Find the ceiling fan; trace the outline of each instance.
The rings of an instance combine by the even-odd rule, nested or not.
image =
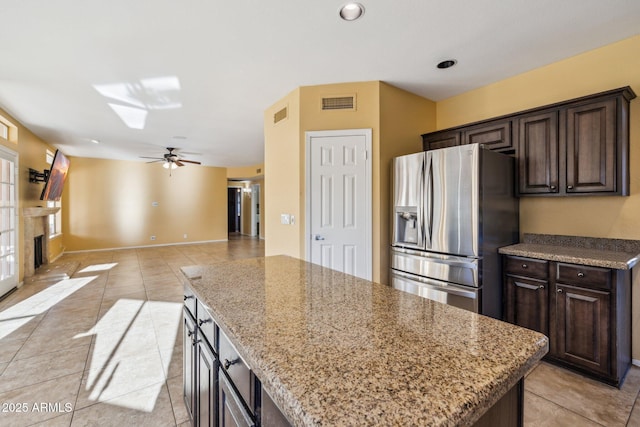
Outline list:
[[[174,147],[166,147],[168,152],[163,155],[163,157],[154,157],[140,156],[140,158],[153,159],[147,163],[163,162],[163,167],[169,170],[171,175],[171,170],[175,169],[179,167],[185,166],[185,163],[198,164],[198,166],[202,162],[185,159],[180,156],[173,151],[178,149]]]

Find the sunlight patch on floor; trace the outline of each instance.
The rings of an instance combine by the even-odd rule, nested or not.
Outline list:
[[[88,331],[74,338],[95,335],[94,345],[85,386],[91,400],[148,412],[152,411],[168,373],[168,363],[163,364],[159,349],[173,349],[181,321],[182,304],[165,302],[130,299],[122,299],[117,301],[107,313]]]
[[[106,264],[97,264],[88,266],[78,272],[79,273],[83,273],[99,271],[109,270],[117,265],[119,263],[110,263]]]
[[[0,339],[9,335],[31,320],[38,315],[43,313],[76,291],[94,280],[97,276],[86,277],[62,280],[30,297],[1,312],[0,313]]]

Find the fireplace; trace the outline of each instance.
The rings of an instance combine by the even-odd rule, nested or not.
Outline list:
[[[34,269],[37,270],[43,263],[43,241],[44,235],[40,235],[35,237],[34,238]]]
[[[48,215],[57,213],[60,208],[29,207],[23,209],[24,224],[24,277],[27,278],[33,276],[35,272],[37,262],[39,261],[41,266],[49,263],[49,246],[50,232],[49,228]],[[41,237],[40,242],[40,248],[36,249],[36,237]]]

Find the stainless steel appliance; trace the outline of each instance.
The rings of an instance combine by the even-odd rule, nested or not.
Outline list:
[[[477,144],[428,151],[399,157],[393,160],[393,230],[391,254],[391,283],[393,287],[435,300],[498,318],[502,317],[502,279],[500,259],[496,248],[517,242],[519,238],[518,200],[514,196],[514,158],[488,150]]]

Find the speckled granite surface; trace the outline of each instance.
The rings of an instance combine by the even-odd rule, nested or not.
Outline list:
[[[398,425],[447,426],[472,424],[548,352],[548,338],[535,332],[337,272],[290,257],[277,256],[227,262],[206,266],[182,267],[186,282],[209,307],[211,313],[287,418],[296,426],[377,425]]]
[[[524,234],[523,243],[507,246],[499,249],[499,253],[509,255],[520,256],[555,261],[626,270],[635,266],[640,258],[640,241],[632,240],[597,238],[574,236],[548,235],[534,234]]]

